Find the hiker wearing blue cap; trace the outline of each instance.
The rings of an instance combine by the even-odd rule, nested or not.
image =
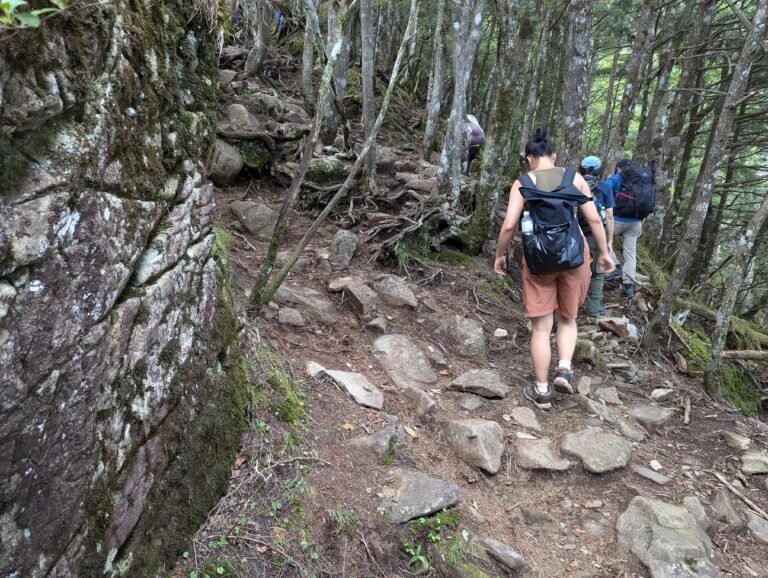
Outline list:
[[[608,251],[612,253],[612,243],[614,227],[614,197],[608,186],[601,186],[599,180],[602,168],[601,160],[595,156],[587,156],[581,162],[579,170],[589,186],[597,209],[606,231],[606,236]],[[580,224],[588,244],[592,258],[591,269],[591,278],[586,301],[587,314],[591,317],[596,317],[605,313],[605,308],[602,302],[604,275],[598,263],[599,251],[597,243],[587,222],[580,218]]]

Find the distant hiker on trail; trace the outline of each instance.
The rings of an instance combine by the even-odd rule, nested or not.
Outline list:
[[[606,280],[622,278],[622,290],[625,297],[632,298],[635,293],[637,262],[637,240],[642,232],[642,221],[653,211],[654,197],[655,163],[648,169],[635,167],[630,159],[623,159],[617,163],[614,174],[600,184],[614,196],[614,236],[622,236],[623,269],[620,265],[615,253],[611,247],[611,256],[618,269],[613,275],[606,276]]]
[[[481,128],[477,119],[474,115],[467,115],[466,119],[469,144],[466,174],[469,176],[472,163],[477,156],[485,140],[485,135],[483,129]]]
[[[584,178],[591,190],[598,213],[605,228],[608,252],[612,252],[612,242],[614,231],[614,197],[608,186],[599,182],[602,165],[601,160],[595,156],[588,156],[581,161],[579,172]],[[587,314],[591,317],[596,317],[605,313],[606,309],[602,302],[604,279],[604,274],[598,263],[599,254],[597,242],[591,231],[589,223],[580,215],[579,223],[587,241],[592,259],[591,268],[592,274],[586,302]]]
[[[525,153],[530,171],[520,176],[512,186],[506,216],[499,235],[494,266],[495,273],[504,274],[506,266],[505,252],[520,221],[523,238],[523,264],[522,285],[525,313],[532,321],[531,353],[535,382],[524,386],[524,396],[541,410],[551,409],[552,393],[549,384],[549,368],[551,359],[550,336],[553,325],[553,314],[556,309],[558,322],[556,336],[559,359],[554,385],[558,391],[573,393],[573,372],[571,364],[577,338],[576,319],[579,307],[585,300],[591,276],[589,251],[575,215],[577,206],[589,225],[599,253],[599,265],[604,272],[612,271],[614,266],[607,248],[603,225],[591,196],[591,192],[585,179],[574,170],[555,166],[556,156],[553,143],[544,129],[537,129],[535,139],[526,144]]]

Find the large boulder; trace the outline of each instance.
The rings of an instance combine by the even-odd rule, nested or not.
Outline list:
[[[238,138],[246,138],[250,135],[256,135],[264,132],[264,128],[258,120],[241,104],[235,103],[226,107],[222,117],[217,126],[217,133],[223,137]]]
[[[223,141],[217,139],[214,144],[211,154],[208,169],[208,176],[217,186],[228,186],[234,182],[242,169],[244,163],[243,158],[239,151],[234,147]]]
[[[654,499],[637,496],[630,503],[627,509],[618,517],[617,528],[619,541],[626,545],[649,569],[653,578],[718,578],[720,574],[714,564],[714,552],[709,538],[690,513],[683,508]]]
[[[335,233],[333,241],[330,248],[330,261],[333,266],[338,269],[343,269],[348,267],[358,248],[358,238],[352,231],[341,229]]]
[[[486,352],[486,342],[482,327],[477,321],[459,315],[455,315],[441,323],[437,331],[438,335],[444,336],[452,347],[461,355],[467,357],[484,357]]]
[[[346,178],[349,171],[349,164],[346,162],[336,157],[322,157],[318,158],[313,158],[310,162],[305,179],[321,186],[325,186],[342,183]]]
[[[243,225],[257,240],[264,241],[270,240],[274,230],[278,217],[278,213],[269,207],[265,205],[251,201],[234,201],[230,206],[233,213]]]
[[[382,366],[394,384],[403,389],[415,388],[422,389],[438,381],[427,357],[414,343],[409,337],[404,335],[391,334],[379,337],[373,344],[373,354]]]

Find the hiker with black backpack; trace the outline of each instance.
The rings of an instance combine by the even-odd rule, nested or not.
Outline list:
[[[606,186],[614,196],[614,236],[622,236],[622,251],[624,259],[623,267],[619,266],[613,276],[607,276],[606,280],[618,278],[621,274],[623,295],[631,299],[635,293],[637,262],[637,241],[642,232],[642,221],[653,212],[655,197],[655,160],[651,164],[651,169],[635,166],[630,159],[623,159],[617,163],[614,175],[602,182],[600,186]],[[614,263],[620,263],[612,249],[611,254]]]
[[[614,196],[600,181],[602,166],[601,160],[595,156],[587,156],[580,163],[579,172],[584,178],[590,188],[598,213],[605,228],[607,250],[611,253],[614,227]],[[592,258],[591,269],[591,278],[586,301],[587,314],[591,317],[597,317],[605,313],[606,309],[602,302],[604,279],[604,274],[598,263],[599,253],[596,239],[592,233],[589,223],[579,214],[579,223],[587,241]]]
[[[525,153],[530,171],[520,176],[512,186],[505,219],[498,239],[494,269],[497,274],[504,275],[506,268],[506,251],[519,222],[523,240],[523,262],[522,289],[525,312],[532,322],[531,353],[535,382],[524,385],[524,396],[540,409],[549,411],[552,401],[552,391],[549,385],[549,367],[551,359],[550,336],[557,310],[556,342],[559,359],[554,385],[559,392],[574,393],[572,361],[578,333],[576,319],[579,307],[584,302],[590,281],[590,254],[575,213],[579,209],[588,224],[597,244],[599,265],[604,272],[611,272],[614,267],[607,247],[604,228],[585,179],[574,170],[555,166],[556,156],[553,143],[544,129],[537,129],[535,138],[526,144]]]
[[[479,123],[478,119],[474,115],[468,114],[466,118],[468,145],[468,158],[467,162],[466,175],[469,176],[472,163],[479,153],[481,148],[485,141],[485,134]]]

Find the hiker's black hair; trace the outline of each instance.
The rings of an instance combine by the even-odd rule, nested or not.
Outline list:
[[[553,140],[548,135],[545,128],[540,128],[536,130],[535,137],[526,144],[525,149],[525,156],[528,157],[538,158],[553,155],[555,151],[555,145]]]

